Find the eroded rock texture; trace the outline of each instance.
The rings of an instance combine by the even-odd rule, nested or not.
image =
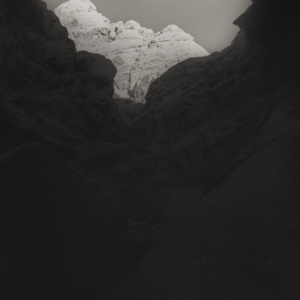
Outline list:
[[[59,18],[61,22],[68,30],[70,39],[74,40],[77,50],[84,50],[103,55],[111,60],[117,68],[118,72],[115,78],[114,86],[115,90],[115,97],[128,97],[143,102],[149,86],[152,81],[163,74],[166,70],[179,62],[191,57],[196,57],[208,55],[208,52],[202,47],[195,43],[193,37],[186,33],[175,25],[170,25],[155,34],[152,30],[140,26],[140,24],[134,21],[112,23],[100,13],[97,12],[94,5],[91,1],[75,0],[70,0],[57,7],[54,11]]]
[[[146,104],[141,116],[131,122],[130,143],[148,147],[151,151],[170,164],[174,185],[199,187],[206,196],[201,200],[205,208],[235,211],[240,218],[250,217],[269,224],[278,223],[298,227],[300,210],[298,181],[299,175],[299,85],[300,81],[299,66],[299,12],[295,0],[289,2],[261,0],[255,2],[246,12],[233,22],[242,29],[229,47],[219,53],[203,58],[190,58],[173,67],[151,84],[146,99]]]
[[[141,221],[146,221],[153,225],[158,223],[166,207],[166,201],[171,195],[164,189],[169,182],[169,178],[170,170],[168,165],[161,162],[155,155],[145,148],[139,148],[132,146],[123,144],[99,143],[90,144],[87,148],[85,145],[77,147],[77,152],[79,156],[80,165],[85,173],[100,190],[119,195],[125,198],[129,205],[128,210],[130,219]]]
[[[272,94],[271,98],[260,114],[259,120],[253,129],[253,133],[247,144],[231,164],[235,169],[222,184],[205,197],[202,202],[205,207],[234,210],[241,218],[249,217],[254,218],[267,223],[275,222],[292,226],[299,226],[300,205],[299,198],[300,194],[299,185],[299,166],[300,158],[299,154],[300,136],[299,130],[300,126],[300,105],[299,101],[300,89],[300,58],[299,54],[300,46],[299,39],[300,33],[299,10],[297,1],[290,0],[285,3],[278,1],[260,0],[254,2],[246,12],[233,22],[240,27],[248,34],[260,42],[266,50],[268,55],[261,68],[265,81],[266,86]]]
[[[1,69],[2,93],[3,97],[1,113],[17,125],[49,138],[54,138],[61,142],[75,145],[83,142],[85,137],[96,135],[101,140],[112,141],[123,140],[126,136],[126,125],[119,116],[115,105],[111,98],[113,94],[113,80],[117,70],[112,63],[101,55],[86,53],[77,53],[74,44],[68,37],[67,30],[61,26],[59,20],[54,13],[47,10],[44,3],[40,1],[29,1],[31,6],[27,7],[25,1],[20,7],[18,1],[9,1],[9,9],[24,22],[11,18],[8,13],[2,12],[1,24]]]
[[[173,181],[175,185],[187,186],[201,188],[205,194],[229,172],[225,169],[228,163],[238,154],[248,141],[261,112],[270,101],[270,94],[264,87],[264,81],[260,74],[260,65],[264,55],[264,50],[252,39],[248,37],[241,31],[229,47],[220,52],[204,58],[190,58],[173,67],[158,79],[153,82],[146,97],[146,103],[142,114],[130,124],[131,132],[129,140],[140,146],[148,147],[154,153],[169,163],[172,169]]]
[[[45,3],[39,0],[1,0],[0,5],[0,172],[1,179],[0,222],[0,265],[1,299],[27,298],[32,299],[82,299],[88,297],[97,297],[97,293],[105,286],[133,272],[152,245],[155,237],[155,228],[147,223],[155,224],[159,222],[169,195],[163,191],[168,181],[169,167],[156,158],[151,152],[123,144],[127,135],[127,126],[120,116],[116,105],[113,101],[113,85],[116,69],[110,60],[101,55],[82,51],[76,53],[74,42],[68,38],[68,33],[54,13],[47,10]]]
[[[96,299],[103,287],[132,273],[152,245],[155,237],[154,225],[160,222],[169,196],[167,187],[194,187],[204,193],[201,203],[205,208],[234,211],[239,218],[252,218],[271,224],[277,223],[299,228],[300,200],[299,184],[300,106],[299,42],[300,28],[297,1],[258,0],[234,23],[242,28],[230,46],[219,53],[206,57],[190,58],[171,68],[152,84],[141,116],[126,124],[122,119],[112,99],[114,91],[113,82],[117,69],[105,56],[84,51],[76,52],[75,43],[68,38],[68,33],[54,13],[47,10],[45,4],[39,0],[0,0],[0,160],[1,189],[0,206],[0,290],[2,299]]]

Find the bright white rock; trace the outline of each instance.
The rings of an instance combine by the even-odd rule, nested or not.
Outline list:
[[[114,82],[115,97],[129,97],[138,101],[145,102],[144,98],[152,81],[163,74],[168,69],[178,63],[188,58],[205,56],[209,54],[204,48],[194,42],[194,38],[175,25],[170,25],[155,34],[152,30],[141,26],[138,22],[131,20],[125,23],[121,21],[114,23],[97,11],[95,5],[89,0],[70,0],[57,7],[54,11],[61,21],[62,25],[66,27],[69,33],[69,38],[75,42],[77,51],[83,50],[104,55],[107,58],[111,59],[118,71]]]

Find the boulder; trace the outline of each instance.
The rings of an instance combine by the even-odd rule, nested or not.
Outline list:
[[[86,51],[80,51],[76,53],[75,62],[75,68],[79,71],[84,72],[86,76],[100,86],[113,86],[114,78],[117,72],[116,68],[109,59],[106,59],[103,55],[95,54],[90,53]]]
[[[273,96],[272,101],[266,108],[255,128],[254,134],[244,149],[231,163],[233,170],[220,185],[213,190],[201,200],[203,207],[225,211],[233,211],[238,218],[245,219],[251,218],[267,225],[274,224],[291,228],[300,227],[299,219],[300,209],[299,196],[300,192],[298,183],[300,158],[299,153],[299,145],[300,139],[299,130],[300,126],[299,119],[299,112],[300,108],[298,98],[300,92],[299,85],[299,71],[297,77],[281,85]]]
[[[91,1],[74,0],[70,0],[57,7],[54,11],[59,18],[61,22],[68,30],[70,39],[74,40],[77,51],[85,50],[94,53],[100,54],[112,60],[117,69],[117,73],[114,84],[115,92],[115,97],[131,98],[138,102],[145,102],[144,98],[151,82],[160,76],[167,70],[179,62],[187,58],[192,57],[206,56],[208,53],[204,48],[195,43],[193,37],[186,33],[175,25],[170,25],[163,29],[159,32],[155,33],[150,29],[145,28],[135,21],[129,20],[125,24],[121,21],[116,23],[112,23],[100,13],[97,12],[95,7]]]

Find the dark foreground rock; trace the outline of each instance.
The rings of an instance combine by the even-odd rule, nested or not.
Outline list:
[[[205,207],[213,208],[223,210],[235,210],[238,216],[243,218],[248,217],[255,218],[267,224],[275,222],[279,222],[293,227],[299,225],[300,204],[299,199],[300,190],[298,180],[300,176],[300,160],[299,151],[300,135],[299,131],[300,125],[299,85],[300,81],[300,72],[297,77],[288,80],[279,87],[273,95],[272,104],[266,108],[264,114],[261,115],[260,123],[258,124],[254,135],[248,144],[232,163],[232,166],[237,166],[218,187],[201,200]]]
[[[146,221],[154,225],[158,224],[166,206],[166,204],[170,196],[166,188],[169,184],[169,177],[170,171],[168,165],[160,161],[157,157],[147,150],[124,144],[117,144],[98,142],[87,145],[77,146],[76,148],[81,166],[88,178],[94,182],[99,189],[105,191],[119,195],[125,198],[130,205],[128,213],[129,213],[130,219],[138,221]]]
[[[13,148],[1,155],[0,159],[2,184],[1,211],[1,251],[3,255],[1,259],[5,266],[1,269],[2,293],[9,299],[28,296],[33,299],[77,299],[78,295],[86,296],[93,293],[122,276],[130,274],[150,248],[154,238],[154,232],[151,227],[134,228],[129,226],[126,210],[127,204],[122,198],[112,194],[99,191],[84,175],[71,168],[56,151],[49,147],[39,143],[32,143]]]
[[[238,220],[232,214],[204,209],[200,203],[201,197],[200,190],[174,189],[172,197],[167,206],[165,221],[159,232],[154,245],[139,266],[136,272],[121,282],[102,291],[98,298],[109,300],[119,300],[126,299],[139,300],[143,299],[152,300],[162,300],[166,299],[183,300],[187,299],[192,300],[251,300],[255,299],[272,300],[298,300],[300,293],[300,273],[299,269],[300,253],[300,238],[298,230],[288,230],[280,226],[272,226],[268,227],[253,220]]]
[[[227,166],[245,146],[262,111],[271,100],[270,93],[264,88],[264,80],[260,73],[260,67],[265,55],[265,51],[258,42],[251,38],[241,31],[236,37],[230,46],[220,52],[201,58],[190,58],[173,67],[152,83],[146,97],[147,101],[141,115],[133,120],[130,125],[129,143],[148,148],[160,158],[170,165],[173,186],[200,188],[205,194],[221,182],[228,173]]]
[[[82,52],[76,53],[75,45],[68,37],[68,33],[53,12],[47,10],[45,3],[39,0],[13,1],[1,0],[0,5],[0,174],[1,179],[0,222],[0,298],[10,300],[22,298],[36,299],[84,299],[95,296],[102,288],[132,273],[153,244],[156,229],[145,221],[159,222],[167,200],[167,195],[161,193],[168,179],[168,167],[148,151],[117,144],[127,137],[127,126],[120,116],[117,106],[112,99],[113,93],[113,81],[117,71],[113,64],[103,56]],[[92,149],[100,152],[94,163],[98,169],[90,168],[94,158],[86,146],[96,143]],[[125,154],[121,160],[117,160],[118,148]],[[127,165],[126,157],[135,158],[135,163]],[[102,169],[102,162],[109,162],[104,173]],[[95,179],[100,180],[106,184],[96,184]],[[130,198],[134,191],[140,191]],[[142,210],[143,216],[137,214]]]
[[[298,181],[299,173],[299,85],[300,81],[299,62],[299,12],[296,1],[291,0],[286,3],[279,1],[258,0],[248,10],[233,22],[242,28],[231,45],[219,53],[203,58],[189,59],[175,66],[158,79],[152,84],[146,97],[147,101],[142,114],[130,123],[130,143],[148,147],[163,160],[170,164],[173,186],[200,188],[205,196],[201,202],[205,208],[235,211],[239,218],[254,218],[267,224],[279,223],[292,227],[299,227],[299,217],[300,213]]]
[[[230,299],[297,299],[299,276],[284,277],[292,267],[272,249],[280,251],[297,262],[298,243],[292,234],[283,234],[292,228],[295,235],[299,234],[299,110],[299,14],[293,1],[279,1],[259,0],[243,15],[234,22],[242,28],[230,47],[221,52],[206,58],[187,60],[170,70],[153,84],[141,117],[128,122],[130,130],[119,114],[117,105],[112,100],[115,69],[104,57],[84,52],[76,53],[74,43],[68,39],[66,30],[40,0],[6,1],[0,2],[0,168],[1,184],[0,297],[7,300],[22,298],[39,299],[98,299],[104,288],[134,272],[153,244],[157,229],[152,226],[169,217],[164,212],[169,196],[168,187],[193,186],[204,196],[196,205],[189,208],[183,205],[172,218],[180,223],[172,229],[177,242],[188,246],[193,239],[193,252],[185,252],[185,261],[197,262],[195,258],[200,252],[206,256],[214,249],[214,270],[207,275],[196,276],[203,266],[196,263],[195,280],[196,294],[190,293],[187,298],[199,297],[197,286],[206,279],[212,282],[204,297],[219,300],[223,294],[214,288],[219,285]],[[226,273],[231,264],[223,261],[241,252],[251,257],[251,248],[255,254],[251,259],[238,258],[238,272]],[[239,222],[234,228],[223,226],[218,217],[228,213],[233,222]],[[269,267],[288,265],[273,274],[269,269],[258,267],[267,260]],[[234,253],[224,245],[234,231]],[[173,257],[162,242],[160,258]],[[168,299],[170,295],[159,288],[160,296],[153,299]],[[172,267],[163,282],[170,284],[168,276],[176,276]],[[264,287],[261,280],[269,287],[274,283],[277,288],[273,291]],[[224,264],[221,269],[222,275],[215,271],[218,264]],[[232,288],[237,280],[240,284],[235,294]],[[250,230],[242,228],[248,221],[252,224]],[[276,235],[280,235],[285,246],[281,247]],[[243,238],[243,247],[239,248],[239,233]],[[251,269],[250,275],[243,273],[244,266]],[[218,216],[209,210],[223,210]],[[177,261],[172,266],[180,265],[181,258],[175,257]],[[212,229],[206,232],[201,231],[206,225]],[[271,285],[265,280],[272,273]],[[191,291],[186,284],[181,291]],[[253,248],[251,241],[260,241]],[[268,241],[269,231],[274,239]],[[183,193],[181,201],[188,198]],[[223,248],[226,254],[219,254]]]

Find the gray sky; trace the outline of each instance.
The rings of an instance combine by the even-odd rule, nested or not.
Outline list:
[[[195,42],[202,46],[209,52],[215,51],[219,51],[229,45],[238,31],[238,27],[231,23],[252,4],[251,0],[150,0],[91,0],[97,8],[97,11],[104,15],[112,22],[134,20],[138,22],[141,26],[153,29],[156,32],[170,24],[176,25],[195,38]],[[55,8],[66,0],[42,0],[47,3],[48,9],[54,10]]]

